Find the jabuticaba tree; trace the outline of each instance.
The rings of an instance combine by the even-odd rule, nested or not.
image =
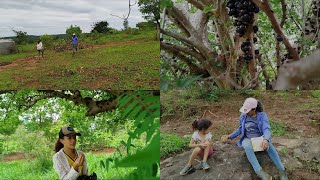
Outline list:
[[[159,31],[164,35],[160,42],[162,55],[167,56],[167,61],[172,55],[171,72],[183,71],[187,75],[202,75],[203,78],[218,87],[224,89],[257,89],[261,88],[270,89],[294,89],[313,79],[320,74],[320,59],[316,57],[319,53],[319,50],[312,52],[303,53],[301,49],[304,43],[301,39],[306,38],[312,39],[312,43],[319,43],[319,0],[312,0],[309,13],[313,15],[306,16],[305,24],[300,25],[305,29],[300,31],[300,41],[291,42],[283,28],[286,24],[296,22],[285,1],[281,0],[281,19],[278,19],[270,1],[266,0],[196,0],[174,1],[166,0],[167,4],[163,6],[163,12],[162,21],[164,24]],[[263,43],[260,39],[262,29],[259,25],[260,16],[265,16],[270,25],[273,36],[267,37],[275,42],[277,47],[269,50],[273,52],[275,62],[271,62],[270,53],[262,55],[260,48]],[[281,86],[282,81],[286,81],[285,85]],[[183,68],[178,66],[182,63],[184,64]],[[312,66],[306,66],[309,62]],[[303,64],[302,66],[294,64]]]

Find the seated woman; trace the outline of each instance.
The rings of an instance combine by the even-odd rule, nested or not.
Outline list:
[[[77,132],[76,133],[72,127],[64,126],[66,127],[61,128],[60,132],[59,133],[59,138],[56,143],[55,148],[55,154],[53,157],[53,165],[56,172],[58,173],[61,180],[76,180],[79,176],[83,175],[87,175],[88,173],[86,161],[84,154],[82,152],[75,149],[76,143],[77,141],[76,136],[81,136],[81,134]]]
[[[239,112],[243,113],[240,116],[240,125],[238,129],[230,135],[226,135],[222,136],[222,141],[226,141],[228,139],[233,139],[241,134],[242,136],[239,142],[236,143],[240,146],[244,148],[247,157],[253,168],[255,172],[261,179],[266,180],[273,179],[270,175],[263,171],[257,159],[253,149],[252,144],[250,139],[253,138],[263,136],[262,149],[267,151],[268,155],[279,170],[280,174],[280,180],[286,180],[288,179],[286,171],[284,166],[281,161],[277,152],[271,141],[270,124],[267,116],[265,112],[263,112],[263,108],[260,102],[253,98],[247,98]]]

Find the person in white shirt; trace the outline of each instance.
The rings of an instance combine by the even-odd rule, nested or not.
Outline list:
[[[43,54],[44,50],[43,45],[41,40],[39,40],[36,46],[37,48],[39,61],[40,59],[40,53],[42,53],[42,58],[44,58]]]
[[[203,160],[201,163],[201,168],[205,170],[209,169],[210,167],[207,162],[207,159],[212,155],[214,151],[211,132],[213,127],[212,128],[212,123],[210,120],[204,119],[200,119],[202,120],[195,120],[192,125],[194,132],[190,141],[189,146],[190,148],[194,148],[192,153],[190,157],[189,158],[188,164],[181,170],[180,175],[185,175],[189,173],[193,168],[192,163],[194,159],[198,156],[200,156]]]

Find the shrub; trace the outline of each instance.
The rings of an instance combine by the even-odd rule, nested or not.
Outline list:
[[[45,34],[46,35],[42,35],[40,38],[42,41],[44,48],[48,48],[48,49],[53,47],[54,45],[54,36]]]
[[[140,29],[141,30],[155,30],[156,28],[156,23],[152,22],[140,22],[136,24],[136,27]]]
[[[174,134],[165,133],[161,133],[160,136],[160,157],[165,157],[173,153],[178,152],[182,150],[188,146],[189,140],[188,138],[182,138]]]
[[[27,159],[31,160],[35,158],[35,161],[32,161],[32,169],[41,170],[39,171],[44,172],[47,170],[51,169],[52,165],[53,148],[53,144],[48,141],[49,140],[45,138],[43,131],[38,131],[28,132],[24,126],[20,125],[12,136],[12,138],[16,141],[21,145],[22,149],[26,154]]]

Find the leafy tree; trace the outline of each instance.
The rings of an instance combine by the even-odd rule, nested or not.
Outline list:
[[[75,25],[72,25],[66,29],[66,34],[70,37],[75,33],[77,36],[81,36],[82,32],[81,28],[80,27]]]
[[[28,37],[27,32],[20,31],[12,30],[16,35],[16,43],[18,44],[22,44],[27,42],[27,35]]]
[[[198,85],[214,88],[231,89],[297,89],[318,89],[320,83],[316,82],[319,72],[320,63],[316,57],[320,55],[318,30],[320,25],[317,10],[320,5],[319,1],[313,0],[307,0],[302,4],[299,0],[294,0],[289,3],[285,1],[257,0],[246,1],[242,4],[235,0],[219,1],[192,0],[188,1],[172,0],[162,0],[161,9],[165,10],[162,21],[167,22],[160,30],[165,36],[160,43],[161,49],[161,66],[166,68],[161,71],[161,79],[173,81],[181,79],[200,76],[202,80],[198,81]],[[296,69],[289,72],[288,69]],[[164,84],[163,88],[169,86]]]
[[[90,31],[92,32],[97,31],[95,32],[102,33],[109,33],[111,29],[109,26],[109,23],[106,21],[99,21],[101,22],[97,22],[91,27],[94,28]]]
[[[160,1],[158,0],[139,0],[138,3],[139,9],[142,14],[143,14],[145,19],[149,21],[156,22],[158,28],[159,26],[160,28],[160,9],[159,4],[160,6]]]
[[[53,47],[54,42],[55,38],[54,36],[45,34],[46,35],[43,35],[39,38],[42,40],[44,47],[45,48],[49,48]]]

